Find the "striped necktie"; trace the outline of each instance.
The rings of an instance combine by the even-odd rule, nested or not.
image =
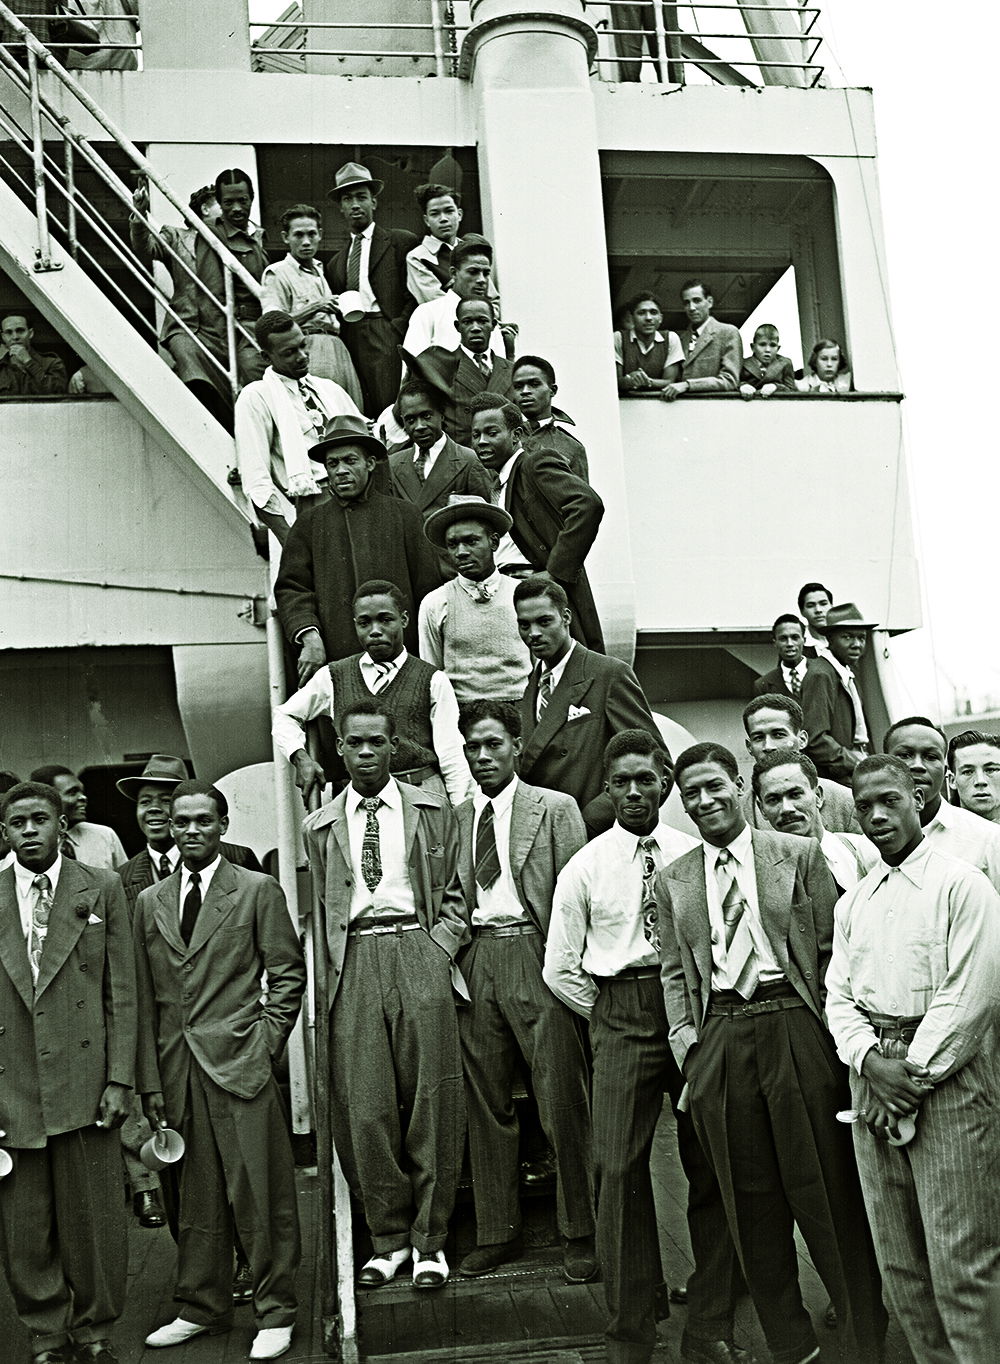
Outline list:
[[[746,909],[746,902],[740,889],[733,864],[734,858],[727,847],[719,851],[716,861],[716,874],[722,909],[725,930],[726,968],[732,987],[747,1000],[752,996],[757,984],[753,944]]]
[[[540,720],[549,703],[552,691],[552,677],[550,668],[542,671],[538,684],[537,703],[537,719]]]
[[[387,684],[392,670],[391,664],[386,663],[380,663],[376,662],[373,664],[376,674],[372,688],[373,694],[379,694]]]
[[[360,269],[363,238],[362,234],[353,234],[346,269],[346,288],[351,291],[358,291],[360,287]]]
[[[475,879],[478,886],[484,890],[490,889],[500,877],[501,870],[496,841],[493,803],[488,800],[480,815],[476,836],[475,857]]]

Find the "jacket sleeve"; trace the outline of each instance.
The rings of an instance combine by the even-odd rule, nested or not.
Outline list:
[[[107,1082],[133,1087],[135,1078],[138,1019],[135,966],[129,911],[120,878],[115,874],[108,874],[106,879],[102,876],[106,939],[105,972],[103,986],[106,1035]]]
[[[632,669],[616,660],[607,660],[610,674],[605,703],[605,713],[608,725],[613,734],[628,729],[640,729],[651,735],[659,746],[668,751],[652,715],[648,702]]]
[[[548,503],[561,523],[561,527],[554,539],[545,567],[555,580],[565,583],[576,583],[583,571],[586,558],[596,538],[605,509],[601,498],[587,483],[573,475],[562,457],[550,450],[541,450],[525,457],[531,459],[531,479],[538,494]]]
[[[280,622],[288,640],[293,643],[302,631],[309,628],[321,629],[315,584],[312,536],[311,532],[313,513],[310,509],[297,518],[289,534],[283,551],[275,584],[275,597]]]
[[[408,502],[401,500],[401,505],[411,512],[403,523],[403,535],[406,561],[408,565],[413,593],[412,609],[418,612],[420,604],[429,592],[442,585],[443,578],[437,553],[423,533],[419,512]]]
[[[428,814],[428,834],[439,834],[439,844],[441,848],[443,887],[438,915],[429,935],[454,960],[458,951],[470,938],[469,915],[459,876],[459,828],[458,821],[452,809],[442,804],[439,810],[433,813],[422,812],[422,819]]]
[[[586,826],[578,806],[572,797],[568,797],[552,810],[552,846],[554,861],[554,871],[557,877],[569,861],[588,841]]]
[[[835,739],[833,732],[837,680],[819,669],[808,669],[803,681],[801,697],[805,727],[808,737],[806,752],[823,773],[837,780],[849,780],[857,761],[852,753]]]
[[[821,1000],[825,999],[825,979],[832,952],[834,915],[838,894],[831,872],[817,840],[808,839],[808,854],[804,870],[804,887],[812,905],[814,928],[816,937],[818,981]]]
[[[273,1059],[280,1051],[289,1037],[297,1018],[306,984],[306,972],[301,944],[289,914],[283,892],[273,878],[265,877],[256,884],[257,903],[256,910],[258,947],[267,973],[267,993],[263,1011],[263,1024],[267,1033],[268,1052]]]
[[[158,1017],[155,987],[146,942],[145,921],[148,910],[145,898],[153,891],[140,893],[134,913],[134,954],[139,1012],[138,1042],[135,1081],[136,1092],[141,1095],[162,1091],[157,1049]],[[181,1114],[168,1114],[168,1121],[179,1122]]]
[[[660,936],[661,977],[668,1027],[668,1040],[678,1066],[682,1070],[688,1052],[698,1041],[698,1032],[693,1015],[675,927],[668,881],[661,871],[656,878],[654,885],[657,904]]]

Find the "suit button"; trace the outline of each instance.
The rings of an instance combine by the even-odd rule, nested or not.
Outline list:
[[[4,1074],[5,1072],[5,1067],[2,1065],[0,1065],[0,1074]]]
[[[0,1025],[0,1035],[4,1034],[6,1030],[4,1025]]]
[[[344,885],[349,888],[353,885],[350,879],[345,879]]]
[[[85,1049],[89,1047],[90,1043],[89,1040],[83,1040],[81,1043],[81,1048]]]
[[[803,923],[799,923],[798,926],[800,932],[804,932],[806,931],[805,926]]]
[[[185,963],[183,968],[186,973],[190,973],[193,969],[193,963],[189,962]]]
[[[813,973],[809,971],[804,972],[804,977],[807,979],[812,979]]]
[[[88,966],[85,962],[79,966],[80,971],[85,972],[88,970]]]
[[[79,1010],[84,1007],[84,1002],[84,1000],[77,1001],[76,1006]]]
[[[342,931],[347,931],[347,923],[340,923],[338,928]]]

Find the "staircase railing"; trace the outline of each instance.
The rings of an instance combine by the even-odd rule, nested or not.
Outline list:
[[[7,95],[0,98],[0,130],[31,164],[31,180],[13,158],[0,148],[0,169],[27,198],[33,198],[39,234],[33,270],[39,273],[63,268],[55,244],[61,245],[99,284],[148,337],[157,308],[193,341],[208,368],[235,398],[239,390],[237,351],[240,339],[255,344],[235,315],[236,281],[257,298],[261,286],[215,234],[177,195],[161,174],[31,30],[0,0],[0,90],[6,83]],[[48,93],[46,74],[62,84],[83,114],[103,129],[137,176],[155,187],[176,212],[183,225],[220,260],[225,296],[220,300],[199,277],[189,260],[164,237],[148,210],[136,208],[132,192],[94,144],[79,132]],[[207,346],[176,305],[157,285],[149,262],[134,250],[121,231],[78,187],[81,166],[95,174],[127,212],[151,232],[171,274],[215,320],[216,334],[226,339],[219,355]],[[149,308],[140,307],[107,268],[108,252],[124,270]],[[50,151],[51,144],[62,145],[61,159]]]

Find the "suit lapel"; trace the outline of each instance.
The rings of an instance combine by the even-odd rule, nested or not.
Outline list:
[[[396,482],[404,493],[407,499],[418,504],[422,498],[424,486],[417,476],[413,463],[415,447],[411,445],[393,457],[392,471]]]
[[[714,319],[709,317],[703,327],[699,335],[693,348],[689,351],[685,347],[685,364],[690,363],[707,345],[714,331]]]
[[[25,1005],[30,1009],[34,1000],[34,987],[31,976],[26,939],[22,928],[15,884],[14,871],[12,865],[0,873],[0,962]]]
[[[388,250],[391,243],[391,239],[385,230],[376,225],[371,240],[368,264],[369,285],[372,283],[372,276],[379,262]]]
[[[420,504],[422,510],[427,510],[440,495],[454,482],[459,462],[454,454],[454,443],[446,436],[446,443],[434,464],[426,480],[421,486]]]
[[[153,916],[162,936],[178,954],[185,955],[188,950],[180,934],[180,906],[179,902],[181,877],[179,869],[156,886]]]
[[[525,747],[522,759],[522,767],[530,766],[567,720],[570,705],[575,705],[590,686],[592,679],[586,676],[586,650],[577,643],[568,659],[562,677],[553,692],[546,707]],[[535,668],[529,688],[532,698],[532,710],[537,699],[538,672]]]
[[[474,849],[473,845],[474,809],[471,799],[458,808],[456,815],[458,821],[460,841],[459,875],[465,899],[469,908],[470,916],[475,904],[474,889]]]
[[[39,996],[60,970],[82,934],[99,895],[98,888],[88,885],[74,861],[63,860],[50,914],[49,925],[42,951],[38,978],[35,987],[35,996]]]
[[[787,977],[789,970],[788,939],[791,906],[794,894],[795,862],[781,847],[773,844],[764,831],[752,830],[752,837],[760,919],[779,968]]]
[[[525,792],[523,784],[519,783],[516,789],[512,805],[510,827],[509,859],[512,876],[516,882],[523,869],[525,862],[536,837],[543,817],[544,807],[540,797],[530,796]]]
[[[236,902],[237,877],[230,863],[223,859],[213,876],[197,917],[189,946],[184,950],[191,955],[201,948],[233,910]]]

